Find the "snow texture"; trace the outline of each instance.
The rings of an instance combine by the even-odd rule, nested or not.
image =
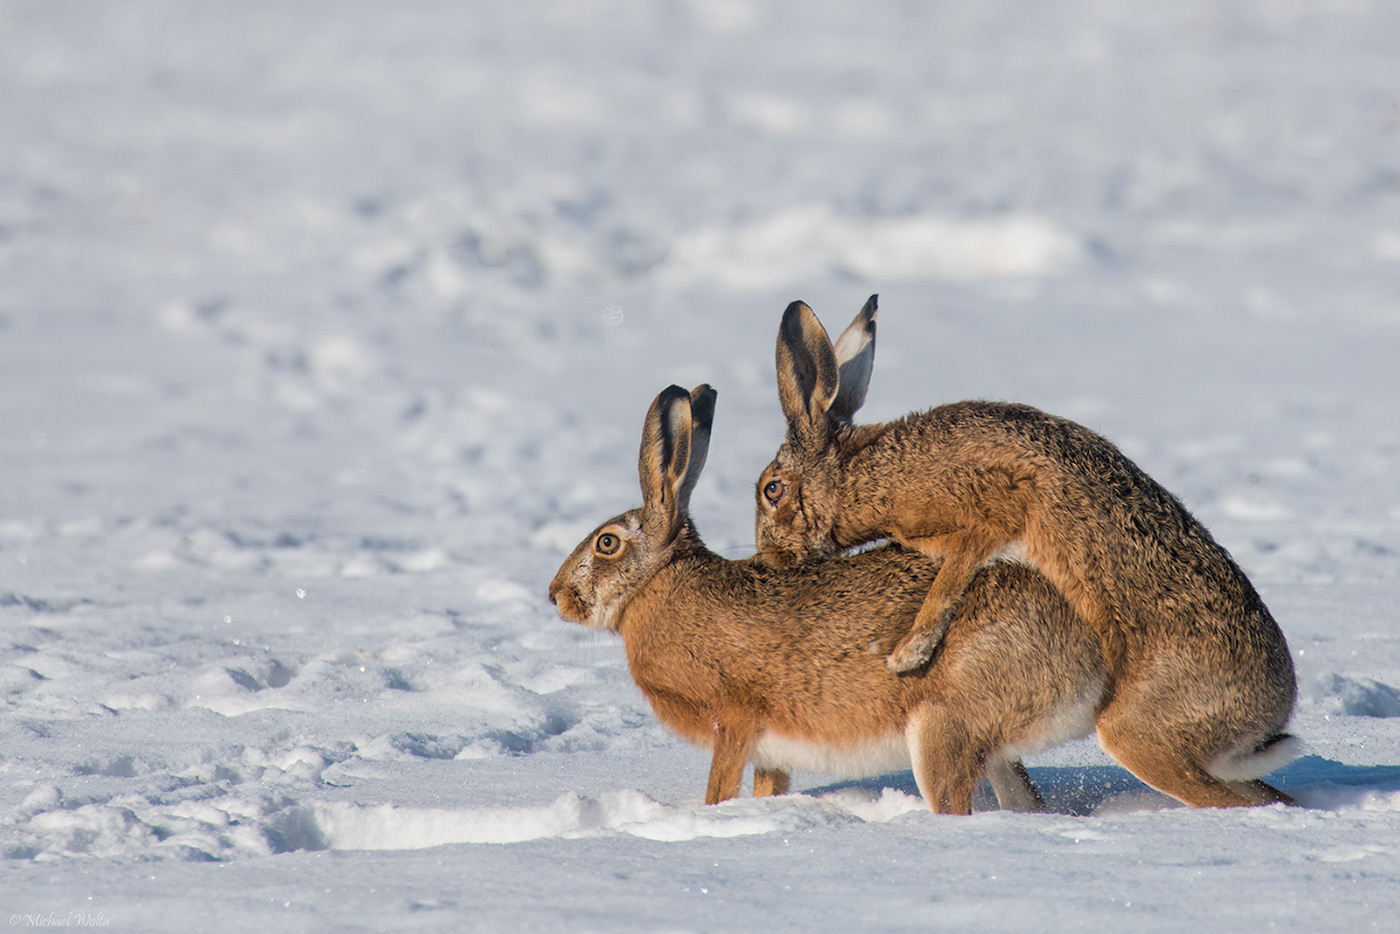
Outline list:
[[[14,927],[102,925],[118,931],[727,931],[1357,931],[1392,928],[1400,908],[1400,366],[1400,6],[1375,0],[1065,4],[582,0],[515,4],[0,0],[0,778],[0,914]],[[771,350],[781,308],[800,297],[836,327],[873,292],[881,293],[880,341],[866,419],[976,396],[1029,402],[1101,430],[1186,502],[1246,568],[1284,628],[1299,667],[1301,758],[1272,777],[1305,807],[1193,812],[1144,787],[1086,739],[1028,760],[1053,813],[937,817],[924,809],[908,772],[855,781],[799,772],[791,796],[702,805],[707,758],[661,729],[627,674],[619,641],[559,621],[544,588],[570,547],[599,521],[637,503],[636,448],[645,406],[665,384],[710,381],[720,393],[710,460],[692,506],[711,547],[734,558],[752,551],[752,482],[781,438]]]

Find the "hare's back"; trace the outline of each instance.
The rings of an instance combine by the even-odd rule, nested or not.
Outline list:
[[[941,563],[893,544],[849,557],[810,561],[782,575],[790,589],[789,621],[761,664],[738,663],[726,673],[763,689],[767,726],[778,734],[805,735],[842,748],[900,735],[909,711],[929,700],[967,708],[969,718],[1014,708],[1016,716],[995,715],[1006,723],[984,725],[992,733],[1018,739],[1040,735],[1080,735],[1089,724],[1106,680],[1099,637],[1079,622],[1058,592],[1032,567],[996,561],[975,574],[943,645],[927,668],[912,675],[893,675],[872,647],[907,633]],[[1038,722],[1058,718],[1070,724],[1040,729]]]
[[[813,560],[776,574],[772,591],[779,604],[763,615],[789,617],[797,626],[794,649],[808,642],[812,651],[823,645],[867,645],[877,640],[901,636],[911,627],[942,562],[890,543],[847,557]],[[1059,592],[1037,570],[1017,562],[995,561],[978,571],[969,585],[951,625],[949,640],[997,656],[1027,654],[1035,658],[1092,656],[1098,666],[1098,635],[1080,622]]]
[[[1104,471],[1111,477],[1142,475],[1142,471],[1107,438],[1076,422],[1021,403],[971,400],[942,405],[926,411],[912,414],[903,420],[903,431],[921,433],[927,443],[939,449],[964,447],[1027,457],[1052,465],[1057,464],[1069,468],[1092,468],[1095,476]]]
[[[909,630],[942,562],[929,559],[895,544],[886,544],[848,557],[819,558],[766,574],[772,615],[785,616],[797,621],[810,640],[863,644]]]
[[[1103,671],[1101,640],[1097,632],[1079,619],[1062,595],[1043,575],[1027,565],[1009,561],[995,561],[978,571],[963,596],[947,636],[949,654],[974,657],[1007,670],[1018,665],[1024,673],[1033,667],[1045,671],[1061,669],[1068,680],[1076,670]]]

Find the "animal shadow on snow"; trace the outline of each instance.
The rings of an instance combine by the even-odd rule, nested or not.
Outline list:
[[[1400,793],[1400,765],[1350,765],[1310,754],[1273,773],[1281,787],[1288,788],[1302,806],[1323,809],[1329,809],[1362,804],[1376,797],[1387,797]]]
[[[1120,766],[1046,767],[1027,768],[1032,780],[1046,801],[1047,812],[1072,816],[1087,816],[1184,807],[1180,802],[1151,788]],[[1370,795],[1400,792],[1400,765],[1354,766],[1315,756],[1305,756],[1266,777],[1272,784],[1293,794],[1303,807],[1328,809],[1361,803]],[[878,796],[887,787],[916,797],[919,793],[911,772],[904,772],[827,784],[805,790],[805,794],[818,795],[849,789],[862,789]],[[984,780],[979,787],[975,800],[976,811],[995,810],[996,802]]]

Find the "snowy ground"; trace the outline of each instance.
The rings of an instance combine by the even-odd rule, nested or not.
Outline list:
[[[618,2],[466,4],[80,2],[0,0],[0,851],[0,917],[16,928],[104,923],[114,930],[565,930],[1340,931],[1386,929],[1400,910],[1400,492],[1400,9],[1375,0],[1147,4]],[[549,577],[582,532],[636,501],[635,449],[646,404],[664,384],[711,381],[720,393],[711,458],[693,509],[713,548],[737,557],[751,550],[752,482],[781,437],[771,366],[778,314],[799,296],[836,326],[881,292],[881,343],[866,418],[973,396],[1024,400],[1100,429],[1185,500],[1252,574],[1294,647],[1302,694],[1294,725],[1310,753],[1274,778],[1307,806],[1214,814],[1171,807],[1084,741],[1029,762],[1056,813],[942,818],[923,811],[908,773],[854,783],[799,773],[794,796],[701,806],[707,756],[664,733],[627,677],[619,643],[558,621],[544,595]]]

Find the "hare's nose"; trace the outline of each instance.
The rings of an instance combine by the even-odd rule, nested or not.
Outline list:
[[[557,606],[557,601],[556,588],[552,585],[549,589],[548,595],[549,601],[552,606]]]

